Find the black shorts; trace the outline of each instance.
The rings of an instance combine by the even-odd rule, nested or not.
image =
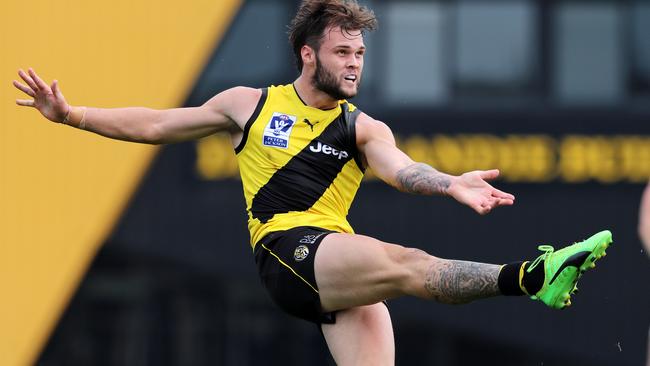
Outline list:
[[[333,231],[315,227],[303,227],[270,233],[258,242],[255,247],[255,259],[262,282],[275,303],[286,312],[291,315],[319,324],[323,323],[330,324],[336,323],[334,313],[324,313],[321,309],[320,299],[315,279],[314,266],[314,260],[316,252],[323,238]]]

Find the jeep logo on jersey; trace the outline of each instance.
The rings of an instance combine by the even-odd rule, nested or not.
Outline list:
[[[327,155],[332,155],[336,157],[338,157],[339,160],[347,158],[350,155],[345,151],[340,151],[331,147],[331,146],[322,143],[317,141],[316,146],[310,145],[310,149],[312,152],[319,153],[321,152]]]
[[[296,121],[296,117],[277,112],[274,112],[269,122],[265,128],[263,135],[263,145],[268,146],[282,148],[287,148],[291,131]]]

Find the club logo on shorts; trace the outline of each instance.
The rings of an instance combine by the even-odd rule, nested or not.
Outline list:
[[[263,145],[280,148],[287,148],[291,131],[297,119],[297,117],[284,114],[278,112],[274,112],[269,122],[264,130],[263,137]]]
[[[309,255],[309,251],[308,247],[304,245],[297,246],[294,252],[294,259],[299,262],[305,259]]]

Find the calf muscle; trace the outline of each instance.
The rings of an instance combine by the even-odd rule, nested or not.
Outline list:
[[[499,295],[500,294],[497,283],[500,266],[496,265],[472,262],[453,260],[436,259],[432,261],[427,270],[424,281],[424,286],[430,298],[443,303],[452,304],[458,304],[467,303],[477,299]]]

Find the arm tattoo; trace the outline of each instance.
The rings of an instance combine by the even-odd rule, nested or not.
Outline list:
[[[452,260],[441,260],[431,264],[427,272],[424,286],[431,298],[442,303],[455,304],[467,303],[477,299],[495,296],[500,294],[497,283],[500,266],[491,264]]]
[[[404,168],[398,171],[396,177],[398,189],[404,192],[428,195],[431,195],[435,193],[445,194],[451,183],[449,176],[440,172],[426,164],[422,163],[415,163]]]

